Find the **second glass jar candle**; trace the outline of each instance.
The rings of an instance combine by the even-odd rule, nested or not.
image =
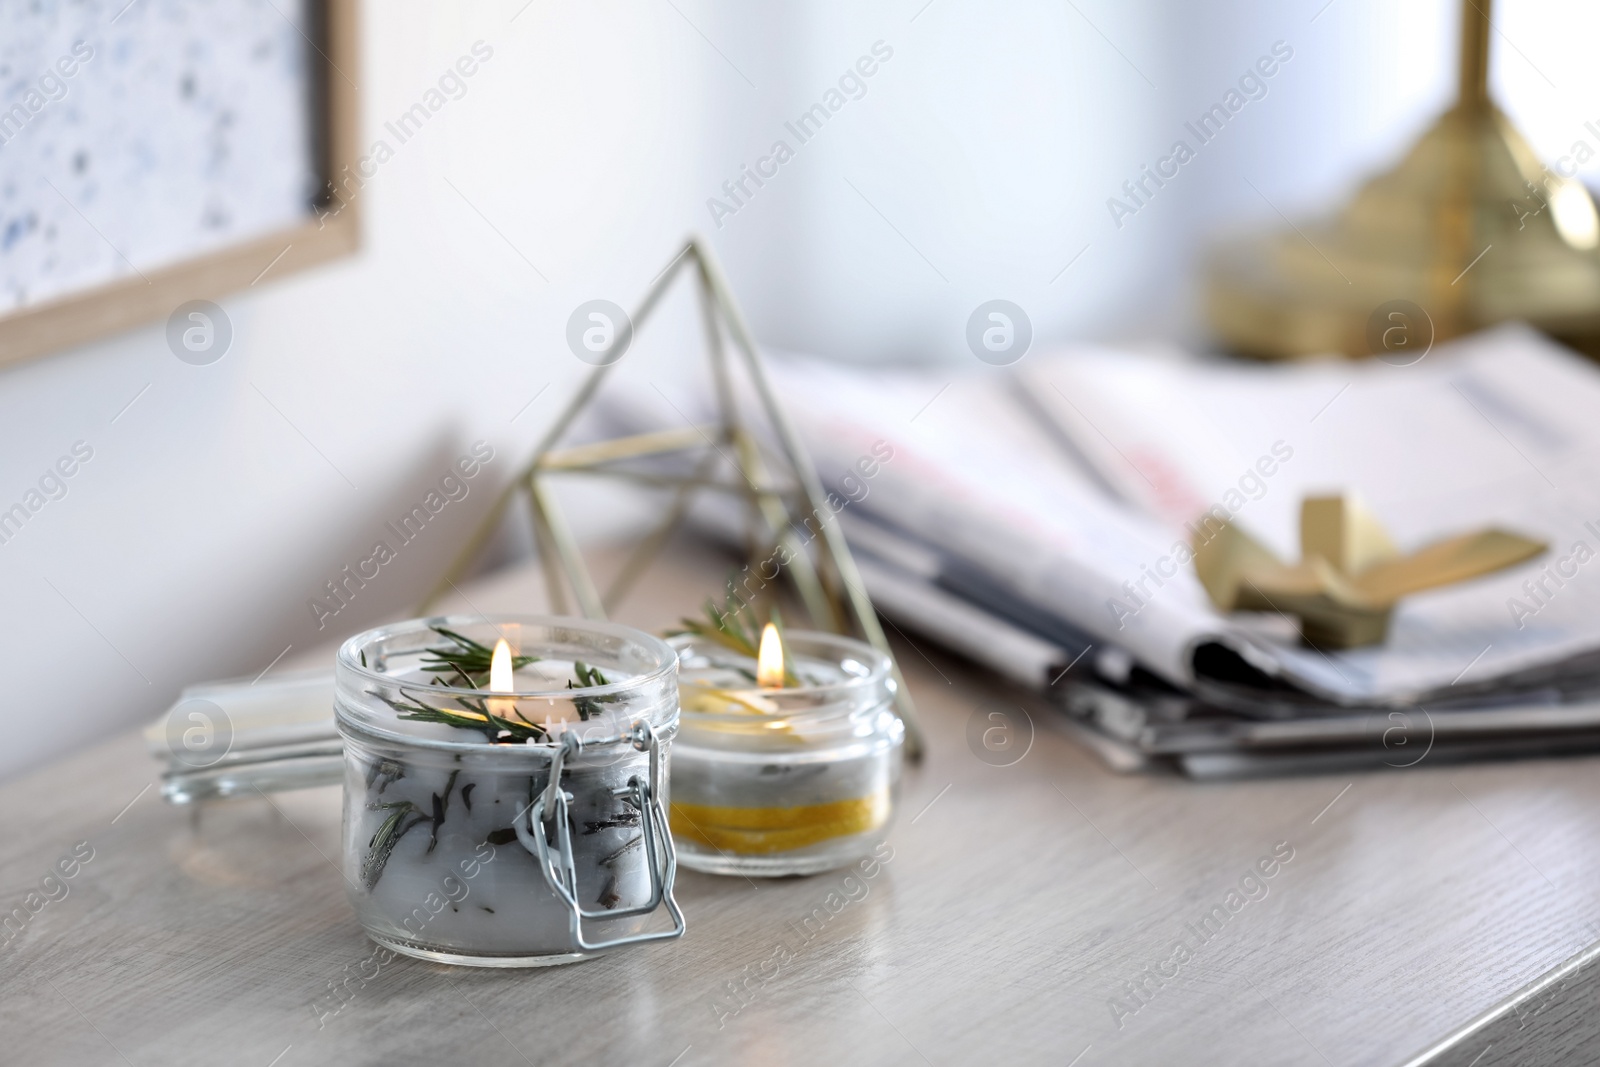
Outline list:
[[[759,685],[756,661],[699,636],[681,635],[669,641],[679,652],[680,730],[673,752],[670,822],[681,865],[710,873],[777,876],[812,874],[847,865],[870,851],[890,824],[898,795],[904,728],[893,709],[894,683],[890,659],[864,642],[829,634],[791,631],[786,637],[788,686]]]

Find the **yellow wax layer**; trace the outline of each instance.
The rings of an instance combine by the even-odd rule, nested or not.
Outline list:
[[[813,805],[777,808],[750,808],[687,804],[674,801],[671,805],[670,824],[674,836],[736,854],[766,854],[790,851],[830,839],[871,831],[886,823],[891,802],[886,788],[865,797]]]

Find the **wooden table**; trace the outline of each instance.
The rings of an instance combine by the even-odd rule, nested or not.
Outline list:
[[[1597,939],[1594,886],[1600,886],[1600,779],[1594,759],[1414,769],[1374,775],[1215,784],[1111,774],[1057,731],[1049,708],[934,651],[901,641],[900,658],[929,733],[929,758],[907,773],[889,858],[875,878],[847,885],[840,874],[762,882],[681,872],[677,892],[690,924],[686,938],[568,967],[514,973],[451,968],[400,958],[375,970],[338,873],[339,793],[326,788],[178,810],[152,788],[157,769],[133,732],[0,788],[0,909],[21,906],[60,859],[93,852],[0,954],[0,1062],[26,1064],[234,1065],[276,1067],[334,1063],[563,1064],[693,1067],[703,1064],[1398,1064]],[[657,627],[720,581],[718,564],[677,562],[628,620]],[[1034,738],[1024,757],[1008,767],[982,762],[969,745],[969,724],[998,710]],[[536,579],[525,569],[472,587],[464,599],[477,611],[537,608]],[[763,969],[781,942],[794,958]],[[1274,877],[1246,880],[1264,858]]]

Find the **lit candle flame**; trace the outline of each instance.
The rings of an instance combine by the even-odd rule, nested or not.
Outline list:
[[[503,637],[497,641],[492,654],[490,667],[489,690],[493,692],[506,693],[514,691],[513,660],[511,649],[507,641]],[[491,714],[504,719],[516,714],[519,719],[515,698],[487,698],[486,705]]]
[[[490,690],[496,692],[514,692],[513,671],[513,658],[509,643],[501,637],[494,648],[491,660],[489,686]]]
[[[776,626],[769,621],[763,629],[758,649],[757,664],[757,685],[762,688],[781,688],[784,684],[786,672],[781,641]]]

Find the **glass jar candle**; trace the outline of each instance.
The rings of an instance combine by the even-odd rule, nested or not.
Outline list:
[[[370,938],[397,952],[445,963],[506,967],[571,962],[620,945],[680,936],[685,926],[672,895],[675,859],[666,820],[667,754],[678,726],[676,654],[663,640],[623,626],[577,619],[501,616],[488,618],[442,617],[404,622],[358,634],[340,648],[335,673],[335,718],[344,742],[343,865],[352,906]],[[652,912],[665,903],[673,929],[644,933]]]
[[[889,658],[863,642],[825,633],[791,632],[786,637],[790,686],[758,686],[755,661],[703,637],[686,634],[669,639],[679,653],[681,720],[673,757],[674,791],[670,808],[670,824],[682,865],[710,873],[777,876],[811,874],[847,865],[869,852],[887,828],[897,802],[904,728],[893,709],[895,687]]]

